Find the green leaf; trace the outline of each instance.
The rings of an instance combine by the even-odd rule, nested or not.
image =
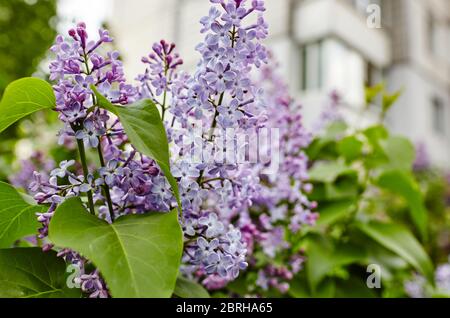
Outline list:
[[[332,201],[337,200],[350,199],[354,199],[358,196],[359,186],[357,172],[354,170],[349,170],[339,176],[333,183],[326,183],[325,186],[326,195],[326,199]]]
[[[354,200],[345,200],[329,203],[325,203],[320,205],[320,216],[317,222],[317,226],[328,226],[344,218],[349,216],[352,210],[355,206]]]
[[[367,87],[365,90],[365,95],[366,105],[372,104],[378,95],[382,92],[383,92],[385,88],[385,84],[383,83],[379,83],[372,87]]]
[[[345,265],[361,261],[366,257],[366,251],[362,248],[358,246],[348,243],[339,243],[335,245],[335,249],[336,255],[332,256],[335,258],[335,263],[339,266]]]
[[[410,174],[400,171],[395,170],[391,171],[387,171],[382,174],[377,181],[377,185],[395,194],[402,196],[408,203],[411,219],[418,230],[422,238],[426,240],[428,235],[427,230],[428,219],[427,212],[419,186]]]
[[[181,276],[178,276],[174,292],[175,295],[182,298],[210,298],[209,294],[204,287],[197,283],[187,279]]]
[[[28,77],[20,79],[13,82],[8,85],[5,91],[2,99],[0,103],[0,133],[18,120],[39,110],[55,107],[56,103],[54,94],[51,85],[41,79]]]
[[[388,138],[389,134],[385,127],[380,125],[375,125],[377,126],[373,126],[366,128],[363,132],[363,133],[366,137],[371,145],[374,146],[378,146],[380,141],[384,139]]]
[[[389,163],[384,168],[405,170],[406,171],[411,171],[413,163],[415,159],[415,149],[413,145],[407,138],[396,136],[390,136],[385,140],[381,141],[381,145],[389,161]]]
[[[363,247],[367,250],[367,257],[363,264],[376,264],[380,266],[381,270],[381,276],[383,281],[391,281],[399,271],[408,272],[408,268],[410,267],[409,263],[405,261],[402,257],[392,251],[381,245],[377,242],[360,231],[353,231],[349,234],[351,242]]]
[[[327,127],[324,138],[327,139],[332,139],[336,140],[344,135],[348,128],[348,125],[343,121],[340,120],[338,121],[333,122]]]
[[[289,295],[295,298],[310,298],[311,296],[309,289],[308,284],[305,278],[297,276],[293,278],[289,284],[289,292],[288,290]]]
[[[312,142],[306,150],[307,156],[312,160],[316,160],[319,156],[321,159],[323,155],[330,155],[334,157],[335,153],[334,149],[336,145],[336,141],[340,139],[345,133],[348,128],[347,124],[342,121],[336,121],[329,125],[326,130],[324,134],[313,140]]]
[[[331,298],[335,296],[336,286],[334,278],[326,278],[322,280],[314,291],[311,291],[309,287],[307,281],[305,276],[304,278],[304,271],[297,276],[292,279],[289,284],[289,295],[296,298]]]
[[[382,104],[382,109],[383,113],[386,113],[398,99],[401,96],[402,92],[401,90],[395,92],[392,94],[383,93]]]
[[[66,265],[63,259],[57,256],[55,251],[44,252],[39,248],[15,248],[13,249],[0,249],[0,297],[11,298],[77,298],[81,297],[81,290],[76,288],[69,288],[66,282]]]
[[[375,221],[368,223],[357,223],[357,227],[364,233],[371,238],[386,248],[394,252],[405,260],[417,270],[423,274],[431,282],[433,282],[434,276],[432,262],[421,245],[408,229],[400,225],[392,223],[383,223]]]
[[[46,206],[41,206],[33,205],[25,201],[24,197],[10,185],[6,183],[0,182],[0,248],[10,247],[15,241],[28,235],[37,234],[37,231],[40,226],[37,220],[35,213],[47,210]]]
[[[256,272],[252,272],[247,275],[241,275],[233,281],[229,282],[226,286],[227,291],[232,293],[236,295],[243,296],[248,294],[249,286],[252,286],[257,279],[257,275]],[[262,253],[255,254],[256,262],[255,266],[258,266],[260,264],[267,264],[267,256]],[[252,280],[252,276],[254,276],[253,278]]]
[[[353,245],[347,244],[336,245],[331,239],[318,235],[311,235],[308,237],[307,250],[308,260],[306,263],[306,270],[311,291],[314,294],[318,286],[325,277],[332,275],[336,268],[362,260],[367,256],[364,250]]]
[[[349,162],[354,160],[361,156],[362,149],[363,147],[363,143],[354,136],[348,136],[340,141],[338,144],[338,150],[341,155]]]
[[[352,173],[356,172],[354,170],[343,163],[337,162],[319,162],[313,166],[309,173],[310,180],[314,181],[327,182],[334,182],[338,176],[345,174]]]
[[[49,238],[56,246],[73,249],[94,263],[101,273],[106,282],[113,297],[170,297],[174,290],[179,268],[183,246],[182,235],[177,213],[173,211],[166,213],[150,213],[142,215],[133,215],[121,217],[112,224],[107,223],[88,213],[83,206],[80,198],[72,198],[67,200],[57,208],[49,226]]]
[[[334,279],[330,278],[326,278],[317,286],[316,290],[312,292],[312,297],[319,298],[333,298],[336,292],[336,287]]]
[[[170,172],[169,149],[166,132],[158,110],[154,102],[148,99],[139,101],[135,103],[125,106],[116,106],[109,102],[105,97],[100,94],[94,86],[90,86],[96,95],[98,105],[116,115],[119,119],[130,141],[137,150],[147,156],[155,160],[163,172],[171,186],[177,200],[179,211],[181,211],[181,204],[177,182]]]
[[[377,297],[373,289],[368,288],[364,278],[360,277],[351,276],[348,280],[337,280],[336,284],[336,288],[335,297],[338,298],[373,298]]]

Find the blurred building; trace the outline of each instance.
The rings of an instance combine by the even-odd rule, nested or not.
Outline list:
[[[403,94],[387,118],[389,126],[396,132],[406,135],[417,142],[424,142],[433,162],[450,168],[450,1],[446,0],[266,0],[267,11],[266,16],[270,26],[270,37],[266,43],[274,52],[281,65],[281,72],[289,82],[293,95],[298,97],[304,106],[303,110],[307,124],[312,124],[328,101],[329,92],[336,90],[341,94],[346,116],[360,126],[376,120],[378,111],[377,106],[372,106],[372,114],[362,118],[359,111],[364,104],[364,87],[384,80],[391,91],[403,89]],[[194,67],[199,57],[194,48],[201,40],[199,18],[208,13],[209,0],[114,0],[114,4],[110,24],[121,50],[125,55],[126,70],[131,77],[143,71],[140,58],[148,53],[153,42],[162,38],[176,42],[188,68]]]

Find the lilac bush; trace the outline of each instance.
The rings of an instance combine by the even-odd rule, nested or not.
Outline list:
[[[154,175],[151,168],[155,165],[152,160],[136,153],[133,149],[124,150],[127,138],[118,120],[111,117],[105,110],[95,107],[95,98],[89,85],[94,85],[114,103],[125,104],[132,101],[136,90],[125,82],[122,65],[117,52],[111,51],[103,55],[99,52],[104,44],[113,41],[106,30],[99,30],[99,38],[95,41],[89,40],[84,23],[79,23],[75,29],[68,30],[69,39],[58,36],[51,50],[57,57],[50,65],[50,79],[56,81],[54,88],[56,99],[56,109],[59,114],[59,118],[64,124],[64,128],[59,132],[60,144],[71,138],[77,142],[82,169],[74,169],[75,160],[62,161],[57,168],[51,171],[48,177],[38,172],[34,172],[34,179],[29,188],[35,193],[34,198],[40,204],[50,204],[48,212],[38,214],[38,221],[42,223],[42,227],[39,231],[39,238],[44,240],[48,234],[48,225],[58,205],[68,198],[83,195],[87,195],[89,211],[110,222],[123,214],[146,212],[151,203],[144,199],[146,194],[150,193],[148,182]],[[69,262],[80,265],[83,291],[89,292],[93,298],[107,296],[106,287],[99,277],[97,271],[90,273],[84,273],[84,266],[87,261],[74,252],[66,249],[58,253]],[[85,151],[91,147],[97,151],[101,167],[97,169],[88,166]],[[43,250],[49,250],[54,246],[50,243],[44,243]],[[136,189],[140,190],[139,196],[131,194]],[[130,173],[130,167],[135,169],[134,174]],[[111,171],[113,165],[116,170]]]

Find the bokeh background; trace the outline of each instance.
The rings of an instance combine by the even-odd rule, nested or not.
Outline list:
[[[311,127],[328,102],[330,93],[338,92],[343,114],[356,125],[367,125],[377,118],[379,107],[372,107],[373,116],[367,115],[361,120],[358,115],[365,102],[364,88],[384,81],[390,91],[402,90],[402,95],[386,120],[393,132],[409,136],[426,155],[431,164],[444,168],[450,167],[450,0],[267,0],[267,17],[270,27],[270,35],[267,43],[279,61],[282,74],[288,80],[293,96],[297,96],[302,105],[306,125]],[[91,34],[101,25],[109,27],[115,39],[115,44],[122,55],[128,77],[133,79],[142,69],[140,58],[148,53],[153,42],[163,38],[176,43],[185,63],[183,68],[190,69],[194,67],[199,56],[194,50],[201,37],[198,19],[208,11],[209,0],[0,0],[0,93],[12,79],[29,75],[46,76],[46,51],[57,32],[64,32],[76,21],[85,21]],[[381,10],[380,28],[372,27],[371,4],[376,4]]]

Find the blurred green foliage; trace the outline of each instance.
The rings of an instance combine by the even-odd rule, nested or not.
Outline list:
[[[353,127],[343,120],[332,122],[325,131],[317,135],[306,150],[311,164],[309,176],[314,188],[308,199],[317,202],[320,216],[315,227],[305,228],[295,237],[285,234],[292,247],[284,252],[294,254],[302,250],[306,256],[305,268],[289,282],[288,294],[282,294],[273,288],[261,292],[256,285],[257,274],[253,272],[242,275],[239,279],[227,286],[228,291],[235,295],[246,295],[259,290],[263,296],[288,297],[407,297],[404,285],[414,273],[420,273],[428,287],[434,292],[435,267],[445,261],[448,252],[449,242],[442,239],[449,236],[450,223],[445,203],[448,187],[441,173],[419,172],[412,170],[415,159],[415,147],[406,137],[392,135],[383,123],[387,113],[401,92],[387,93],[384,85],[380,84],[366,91],[368,105],[360,115],[364,116],[375,99],[383,102],[377,124],[360,129]],[[368,283],[376,267],[379,271],[380,287],[369,288]],[[277,265],[278,258],[271,259],[261,254],[256,260],[262,264],[269,262]]]
[[[387,296],[387,291],[393,296],[405,296],[399,275],[414,269],[421,273],[431,281],[433,277],[433,265],[422,244],[428,240],[428,215],[422,193],[412,171],[412,166],[414,159],[414,148],[407,139],[397,136],[391,136],[384,126],[379,124],[360,130],[355,131],[342,122],[332,123],[325,134],[316,138],[307,150],[312,164],[310,175],[315,188],[310,198],[319,202],[320,216],[317,227],[306,236],[306,254],[308,258],[305,272],[298,278],[306,296],[321,297],[350,297],[356,283],[362,286],[360,297]],[[378,264],[381,268],[382,289],[369,289],[365,286],[368,275],[366,269],[369,264]],[[387,213],[386,206],[393,207],[398,199],[403,203],[404,213]],[[389,286],[397,286],[395,292]]]
[[[383,124],[384,117],[401,92],[390,94],[385,92],[385,86],[381,84],[366,90],[367,105],[377,98],[384,100],[379,123],[364,129],[356,129],[341,121],[332,123],[322,135],[318,135],[307,150],[311,163],[310,176],[315,187],[310,197],[319,203],[320,216],[317,226],[305,236],[305,247],[308,258],[305,269],[289,291],[292,296],[307,297],[406,297],[404,283],[416,272],[426,279],[428,287],[434,292],[434,267],[445,261],[448,254],[450,225],[446,200],[448,185],[440,170],[414,171],[415,149],[409,140],[400,136],[392,136]],[[381,270],[381,288],[368,289],[365,285],[370,273],[368,269],[369,264],[377,264]]]
[[[46,54],[56,35],[57,13],[57,0],[0,0],[0,98],[4,90],[9,83],[16,79],[32,75],[39,69],[39,65],[45,58]],[[2,133],[0,145],[0,180],[5,180],[11,172],[11,164],[14,158],[14,148],[18,140],[23,137],[24,132],[20,128],[21,122],[12,126]]]
[[[34,73],[54,39],[56,34],[56,0],[0,0],[0,59],[1,63],[0,70],[0,97],[7,84],[14,80],[22,77],[29,76]]]

